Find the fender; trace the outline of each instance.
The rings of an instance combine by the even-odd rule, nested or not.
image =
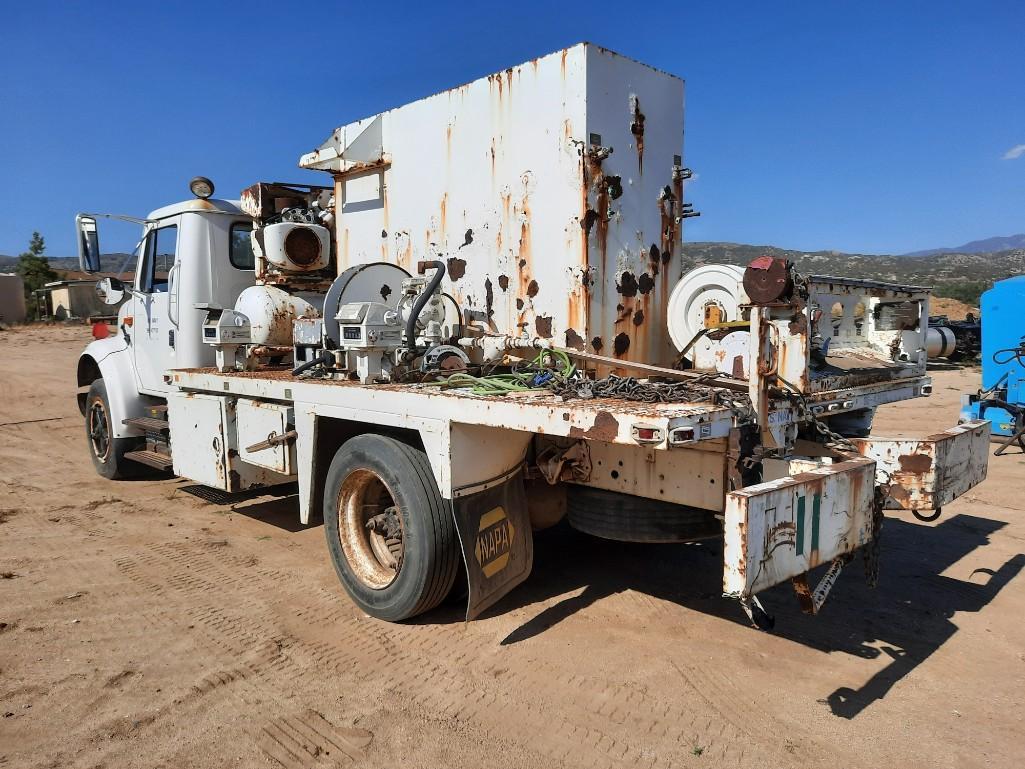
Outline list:
[[[80,356],[77,369],[77,383],[80,388],[88,388],[96,378],[103,378],[109,401],[113,438],[138,437],[144,435],[140,429],[122,424],[124,418],[146,416],[151,400],[137,391],[133,358],[129,347],[121,336],[114,336],[94,341],[87,346]],[[83,391],[77,394],[79,409],[84,415],[87,392]]]

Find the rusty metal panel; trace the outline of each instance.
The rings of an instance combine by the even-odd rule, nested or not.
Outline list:
[[[292,409],[286,405],[246,399],[240,399],[237,403],[236,420],[239,457],[241,461],[269,469],[290,476],[294,471],[295,443],[291,441],[263,447],[255,451],[249,451],[247,447],[266,442],[273,437],[281,436],[288,432]]]
[[[966,423],[922,439],[863,438],[853,440],[859,453],[875,461],[880,485],[889,484],[889,498],[901,508],[909,510],[933,510],[941,508],[985,479],[988,470],[990,426],[988,421],[980,420]]]
[[[808,391],[813,392],[845,390],[881,382],[888,382],[926,376],[926,343],[929,289],[872,281],[824,276],[813,276],[808,279],[809,303],[813,313],[815,330],[827,347],[824,363],[813,368]]]
[[[733,597],[749,597],[762,590],[790,579],[866,544],[871,539],[875,477],[875,463],[866,459],[853,459],[731,492],[726,497],[724,537],[724,594]]]
[[[582,485],[705,509],[718,513],[723,509],[726,471],[724,447],[721,440],[705,450],[699,449],[700,441],[690,448],[677,448],[671,451],[660,451],[651,446],[627,446],[599,441],[587,441],[592,470],[586,479],[578,482]],[[568,445],[567,439],[554,439],[550,436],[539,436],[537,440],[538,454],[548,445]]]
[[[681,275],[679,251],[683,174],[674,174],[674,165],[682,163],[683,81],[591,44],[581,44],[337,129],[321,147],[302,158],[301,166],[325,170],[334,175],[337,211],[336,232],[339,272],[355,264],[382,261],[397,264],[412,272],[420,259],[444,259],[448,273],[442,288],[459,302],[466,322],[497,332],[540,337],[571,348],[591,350],[629,360],[669,365],[673,352],[663,320],[670,290]],[[598,146],[613,149],[610,155],[590,151]]]
[[[227,491],[231,489],[228,447],[225,426],[223,397],[196,393],[171,393],[168,397],[168,421],[174,473],[205,485]]]

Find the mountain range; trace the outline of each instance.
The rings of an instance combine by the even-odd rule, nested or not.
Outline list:
[[[988,253],[1025,248],[1025,233],[1015,235],[992,237],[980,240],[971,241],[956,247],[943,247],[911,252],[902,255],[911,257],[930,256],[942,253],[965,253],[969,254]]]

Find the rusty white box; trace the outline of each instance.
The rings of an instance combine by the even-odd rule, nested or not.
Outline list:
[[[337,129],[320,148],[302,157],[300,166],[330,171],[334,178],[337,209],[336,230],[339,271],[356,264],[386,260],[413,272],[418,260],[442,258],[449,267],[444,289],[458,300],[466,319],[494,331],[549,338],[557,343],[632,360],[668,365],[674,354],[665,326],[665,309],[672,288],[681,275],[679,248],[684,175],[673,169],[682,165],[684,84],[681,79],[586,42]],[[612,148],[612,154],[602,160],[596,147]]]

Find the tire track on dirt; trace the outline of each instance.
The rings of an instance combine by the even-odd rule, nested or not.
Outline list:
[[[673,753],[689,751],[698,740],[718,747],[715,755],[741,765],[747,764],[745,750],[736,746],[752,740],[768,751],[778,749],[778,739],[766,740],[760,729],[738,727],[729,708],[712,708],[717,717],[708,716],[708,696],[700,697],[702,708],[686,709],[618,682],[570,673],[560,667],[536,662],[509,672],[509,659],[495,658],[492,638],[453,631],[448,626],[386,625],[372,621],[355,623],[336,607],[340,598],[323,590],[314,595],[298,581],[243,580],[224,567],[246,561],[247,555],[218,555],[217,562],[206,548],[176,543],[153,545],[148,554],[137,556],[146,562],[146,574],[159,570],[173,572],[162,580],[148,579],[156,591],[174,590],[187,600],[232,588],[231,603],[240,610],[229,613],[221,601],[183,607],[228,653],[239,653],[264,638],[275,637],[288,646],[287,680],[313,680],[326,669],[370,687],[380,687],[435,711],[444,717],[477,721],[500,734],[507,730],[510,719],[525,724],[547,754],[561,761],[567,760],[566,734],[579,738],[573,761],[581,764],[596,761],[647,763]],[[318,617],[325,608],[338,618],[332,641],[318,640],[317,633],[306,633],[300,620]],[[292,621],[289,635],[283,635],[278,612],[284,607]],[[649,742],[654,735],[664,748],[654,751]],[[261,576],[274,577],[282,572],[262,569]],[[185,576],[176,571],[187,564],[191,572]]]

